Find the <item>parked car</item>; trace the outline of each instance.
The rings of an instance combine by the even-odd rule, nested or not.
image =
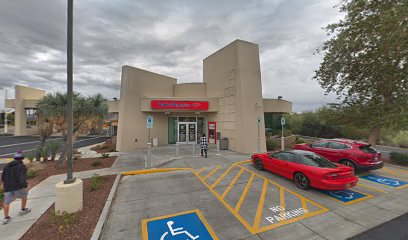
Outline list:
[[[286,178],[291,179],[298,188],[305,189],[312,187],[325,190],[343,190],[354,186],[358,183],[358,178],[354,176],[354,172],[353,168],[332,162],[319,155],[312,152],[299,150],[290,150],[260,154],[255,154],[251,156],[252,161],[256,169],[261,171],[265,169],[278,174]]]
[[[294,145],[293,149],[311,151],[320,155],[324,157],[333,162],[340,163],[344,165],[352,167],[356,170],[370,170],[382,168],[383,166],[382,156],[380,152],[367,143],[346,139],[331,139],[327,140],[323,140],[317,141],[311,144],[298,144]]]

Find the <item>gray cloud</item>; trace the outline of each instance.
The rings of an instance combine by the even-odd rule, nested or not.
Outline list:
[[[294,0],[290,1],[278,0],[249,1],[245,0],[223,1],[190,1],[186,0],[172,1],[95,0],[81,1],[76,0],[75,4],[74,43],[74,78],[76,91],[87,95],[100,92],[109,98],[119,97],[120,77],[121,66],[127,64],[174,77],[180,82],[195,82],[202,81],[202,59],[236,39],[242,39],[259,44],[264,97],[275,98],[279,95],[294,102],[294,111],[313,109],[326,103],[334,101],[334,96],[324,96],[323,91],[311,78],[320,61],[320,56],[313,55],[314,50],[325,40],[325,33],[321,28],[332,22],[336,21],[342,16],[332,7],[338,4],[339,0]],[[66,42],[66,0],[19,0],[19,1],[0,1],[0,88],[9,87],[19,84],[42,88],[48,91],[64,91],[66,78],[65,56]],[[3,91],[0,91],[0,99],[3,99]],[[4,101],[0,101],[1,109]]]

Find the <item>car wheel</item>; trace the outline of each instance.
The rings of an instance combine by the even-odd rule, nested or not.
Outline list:
[[[263,171],[264,169],[264,167],[262,161],[258,158],[256,158],[254,162],[255,168],[260,171]]]
[[[356,169],[357,168],[355,163],[349,160],[343,160],[342,159],[341,164],[345,166],[352,167],[355,171]]]
[[[297,187],[304,190],[308,189],[310,186],[310,181],[306,175],[302,173],[296,173],[294,176],[294,182]]]

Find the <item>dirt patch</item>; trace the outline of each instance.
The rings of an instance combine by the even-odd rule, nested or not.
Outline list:
[[[35,169],[35,176],[29,179],[28,180],[28,185],[29,189],[33,188],[36,185],[49,177],[49,176],[61,174],[65,174],[67,170],[66,163],[65,161],[64,167],[60,169],[56,169],[55,166],[56,162],[49,161],[44,163],[34,162],[31,164],[27,164],[28,170],[30,175],[30,168]],[[105,158],[86,158],[74,160],[73,165],[73,172],[93,170],[101,168],[110,168],[116,159],[116,156]]]
[[[20,240],[33,240],[31,239],[48,240],[58,239],[65,240],[65,239],[74,240],[90,239],[97,223],[111,189],[116,176],[116,175],[102,176],[102,182],[96,190],[91,191],[91,179],[84,179],[84,189],[83,202],[84,200],[83,210],[73,215],[56,216],[54,212],[54,204],[45,212],[23,236]]]

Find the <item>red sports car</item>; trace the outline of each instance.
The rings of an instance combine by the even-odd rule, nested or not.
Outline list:
[[[340,163],[344,165],[352,167],[356,170],[368,170],[382,168],[383,164],[381,153],[374,148],[370,145],[366,143],[345,139],[329,139],[327,140],[320,140],[311,144],[296,144],[293,149],[310,151],[318,154],[324,157],[333,162]]]
[[[308,151],[296,150],[291,150],[285,151],[261,154],[255,154],[251,156],[252,161],[256,169],[261,170],[265,169],[293,180],[296,186],[302,189],[306,189],[310,187],[326,190],[343,190],[354,186],[358,183],[358,178],[354,176],[354,170],[350,167],[334,163],[317,154]]]

